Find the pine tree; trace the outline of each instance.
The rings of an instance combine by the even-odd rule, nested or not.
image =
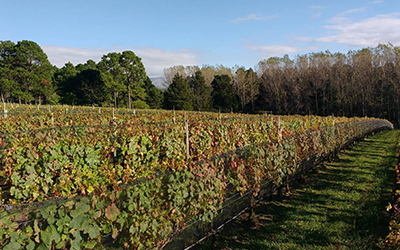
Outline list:
[[[238,111],[240,103],[238,97],[235,93],[234,87],[231,83],[231,78],[227,75],[217,75],[211,84],[213,88],[212,94],[213,106],[214,110],[219,110],[223,112]]]
[[[187,80],[182,77],[181,75],[177,74],[176,74],[173,79],[171,85],[168,87],[164,93],[164,108],[168,109],[185,110],[193,110],[192,99],[192,95],[189,84],[188,84]]]

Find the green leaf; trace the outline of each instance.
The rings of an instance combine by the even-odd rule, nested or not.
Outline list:
[[[83,218],[81,222],[80,227],[85,230],[87,229],[92,222],[92,219],[89,218],[83,215]]]
[[[39,209],[40,213],[44,219],[47,219],[49,216],[49,211],[50,210],[46,209],[46,207],[43,207]]]
[[[112,238],[115,239],[117,238],[119,232],[118,229],[113,227],[112,230]]]
[[[61,241],[56,245],[56,249],[63,249],[64,246],[65,248],[66,242],[63,240]]]
[[[29,243],[26,247],[27,250],[33,250],[35,247],[35,242],[31,240],[29,240]]]
[[[35,221],[34,219],[34,227],[35,235],[38,235],[41,230],[39,227],[39,222],[37,218]]]
[[[54,226],[55,225],[50,225],[50,226],[46,228],[46,230],[41,233],[41,239],[46,245],[46,246],[50,247],[51,246],[53,241],[56,243],[58,243],[60,240],[61,239],[59,234]]]
[[[37,249],[38,250],[48,250],[49,248],[48,246],[47,248],[45,244],[40,244]]]
[[[8,244],[2,249],[5,250],[14,250],[21,249],[21,245],[17,242],[13,242]]]
[[[16,194],[16,190],[14,186],[11,186],[10,191],[11,195],[15,195]]]
[[[78,231],[81,227],[81,223],[84,217],[83,215],[79,215],[79,216],[72,219],[70,223],[70,227],[74,229],[78,229]]]
[[[90,226],[89,226],[88,230],[87,230],[89,234],[89,237],[93,239],[98,237],[100,234],[100,228],[96,225],[92,225]]]
[[[153,219],[152,222],[152,229],[155,230],[157,229],[158,223],[156,219]]]
[[[74,218],[79,216],[83,214],[88,212],[90,210],[90,206],[85,201],[82,201],[75,203],[75,209],[70,212],[71,216]]]
[[[74,238],[71,242],[71,249],[75,249],[77,250],[81,249],[81,242],[82,238],[80,233],[81,232],[77,231],[75,233],[75,240]]]
[[[141,233],[145,232],[148,226],[148,224],[145,220],[141,222],[140,225],[140,231]]]
[[[106,224],[102,224],[101,226],[104,233],[107,234],[111,232],[111,228],[109,223],[104,223]]]
[[[89,241],[84,244],[85,248],[90,249],[94,248],[96,246],[96,242],[94,241]]]
[[[61,239],[59,234],[57,230],[54,225],[49,226],[51,227],[51,234],[52,232],[51,236],[55,243],[61,242],[60,241]]]
[[[89,211],[90,210],[90,206],[86,203],[82,202],[76,203],[76,209],[78,209],[81,213],[85,213]]]
[[[35,171],[34,165],[28,165],[26,168],[28,174],[34,173]]]
[[[93,213],[93,217],[95,218],[99,218],[101,215],[101,211],[97,211]]]
[[[138,228],[134,225],[131,225],[129,231],[131,234],[136,234],[138,232]]]

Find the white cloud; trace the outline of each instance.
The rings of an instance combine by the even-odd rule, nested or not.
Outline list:
[[[198,55],[192,51],[188,50],[178,50],[180,51],[172,50],[165,50],[154,48],[146,47],[135,51],[136,54],[142,58],[143,63],[146,68],[147,74],[150,76],[163,76],[163,69],[177,65],[189,66],[192,65],[199,65],[198,59]]]
[[[395,45],[400,45],[400,13],[390,13],[375,16],[356,22],[353,21],[349,18],[342,16],[337,16],[328,21],[333,24],[325,26],[326,29],[333,31],[334,35],[329,35],[315,39],[318,42],[329,42],[327,43],[335,42],[342,44],[357,46],[368,46],[372,47],[376,46],[380,43],[387,43],[389,42]],[[351,11],[346,11],[346,13],[354,13],[355,10]]]
[[[281,56],[286,54],[297,53],[302,51],[306,51],[318,49],[315,47],[303,47],[284,45],[275,45],[259,46],[251,45],[249,46],[245,46],[246,49],[249,49],[253,51],[258,51],[262,52],[264,57],[268,57]]]
[[[313,19],[321,17],[324,14],[321,11],[321,10],[326,9],[329,7],[327,6],[314,5],[310,6],[310,7],[315,14],[314,14],[311,16],[309,17]],[[316,12],[317,11],[319,12]]]
[[[147,75],[153,77],[163,76],[163,69],[169,67],[176,65],[198,65],[198,55],[190,50],[164,50],[155,48],[145,47],[134,49],[125,49],[121,48],[111,49],[103,49],[79,48],[43,45],[42,48],[48,57],[50,62],[58,67],[63,67],[65,63],[70,62],[75,65],[80,63],[84,63],[91,59],[96,62],[100,61],[102,56],[111,52],[121,52],[125,50],[132,50],[138,56],[142,58],[142,61],[146,69]]]
[[[361,12],[363,12],[367,9],[364,7],[360,8],[351,9],[347,10],[341,13],[339,13],[339,16],[343,16],[349,14]]]
[[[322,12],[319,12],[311,16],[311,18],[317,18],[322,16]]]
[[[314,40],[314,37],[300,36],[294,36],[293,39],[298,42],[310,42]]]
[[[251,14],[245,17],[239,17],[234,20],[230,21],[234,23],[235,23],[239,22],[255,20],[256,21],[261,21],[270,20],[274,19],[278,17],[278,15],[263,16],[261,15],[255,14]]]
[[[75,65],[80,63],[84,63],[88,60],[91,59],[98,62],[104,54],[111,52],[105,49],[93,49],[79,48],[67,47],[55,46],[43,45],[42,48],[48,57],[50,62],[58,67],[61,67],[65,65],[65,63],[70,62]]]
[[[309,7],[312,9],[316,9],[320,10],[321,9],[325,9],[329,7],[327,6],[313,5]]]

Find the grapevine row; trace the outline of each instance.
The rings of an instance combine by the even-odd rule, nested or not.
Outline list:
[[[128,248],[160,247],[167,243],[169,234],[184,228],[188,219],[211,220],[222,205],[226,194],[230,190],[243,192],[250,189],[256,194],[262,180],[269,179],[278,185],[285,176],[296,173],[299,162],[314,156],[322,156],[341,146],[350,139],[380,128],[390,128],[391,124],[384,120],[356,119],[334,118],[302,117],[276,117],[231,115],[236,119],[224,119],[218,114],[160,113],[158,118],[142,118],[129,115],[118,115],[113,119],[103,118],[102,126],[72,127],[64,129],[44,129],[43,123],[26,121],[23,129],[16,129],[2,138],[1,189],[2,208],[0,208],[0,246],[4,249],[69,248],[73,249],[90,248],[103,244],[103,236],[109,234],[114,242]],[[23,203],[46,201],[46,206],[28,206],[24,209],[10,210],[10,206],[17,206]],[[69,120],[60,114],[60,121],[71,121],[77,126],[77,118],[89,124],[92,118],[88,115]],[[174,123],[151,123],[149,119],[166,121],[171,119],[171,114],[176,118]],[[68,201],[59,203],[51,200],[57,197],[65,197]],[[179,120],[186,117],[188,129]],[[189,158],[185,150],[189,146]],[[188,133],[188,145],[185,137]],[[12,126],[4,123],[3,127]]]

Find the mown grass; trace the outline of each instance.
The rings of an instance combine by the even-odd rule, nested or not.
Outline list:
[[[217,235],[215,246],[209,239],[194,249],[259,249],[377,249],[377,244],[380,237],[384,237],[387,233],[389,218],[385,208],[391,198],[392,185],[394,180],[394,168],[398,151],[397,144],[400,130],[381,132],[360,142],[355,146],[340,154],[338,159],[331,163],[326,163],[305,175],[303,180],[292,184],[291,192],[278,200],[275,196],[273,201],[263,201],[255,208],[256,216],[255,221],[251,222],[246,221],[246,215],[227,226]]]

